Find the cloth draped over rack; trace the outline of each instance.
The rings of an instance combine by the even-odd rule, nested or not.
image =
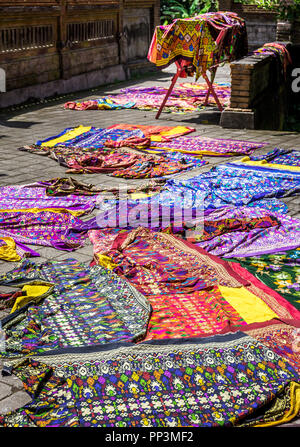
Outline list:
[[[175,62],[179,64],[183,60],[188,62],[193,68],[193,70],[196,74],[196,80],[205,72],[213,66],[222,62],[236,59],[242,57],[247,54],[248,48],[245,21],[237,16],[237,14],[229,12],[213,12],[186,19],[176,19],[169,25],[156,27],[148,53],[148,59],[158,67],[163,68]]]

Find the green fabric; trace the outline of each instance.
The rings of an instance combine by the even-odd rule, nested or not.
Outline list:
[[[225,259],[229,261],[237,262],[265,284],[274,290],[275,290],[296,308],[300,311],[300,286],[299,282],[300,270],[300,260],[299,262],[300,249],[278,252],[278,253],[252,257]]]

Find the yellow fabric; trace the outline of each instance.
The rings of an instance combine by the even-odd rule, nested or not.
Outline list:
[[[22,289],[23,295],[17,298],[11,311],[11,313],[12,313],[21,308],[25,305],[31,301],[35,301],[37,302],[41,299],[43,298],[44,294],[46,294],[52,286],[53,285],[46,285],[42,283],[38,284],[32,284],[24,285]]]
[[[274,318],[278,318],[278,315],[262,300],[258,297],[252,293],[248,291],[245,287],[235,288],[228,287],[222,286],[218,286],[221,293],[224,298],[240,315],[246,322],[248,324],[258,322],[262,322],[270,320]]]
[[[179,134],[182,135],[180,134],[186,133],[186,132],[188,129],[188,127],[182,126],[176,126],[171,129],[167,131],[163,131],[158,134],[152,135],[150,137],[152,142],[153,141],[161,141],[165,138],[163,137],[173,137]]]
[[[149,194],[143,193],[132,193],[130,196],[131,199],[136,200],[141,198],[145,198],[150,197],[156,194],[157,193],[147,193]]]
[[[255,427],[265,427],[277,425],[286,423],[294,419],[300,412],[300,383],[292,381],[290,384],[290,408],[282,418],[277,420],[255,425]]]
[[[0,212],[18,212],[27,213],[25,212],[32,213],[37,213],[42,211],[46,211],[60,213],[69,213],[75,216],[79,216],[84,214],[88,211],[82,210],[73,210],[65,208],[26,208],[24,209],[0,209]]]
[[[109,257],[105,255],[100,254],[96,254],[97,258],[97,264],[101,265],[106,268],[112,270],[116,267],[117,267],[117,264],[113,263],[110,257]]]
[[[65,134],[41,144],[41,146],[52,147],[59,143],[62,143],[70,139],[72,139],[85,132],[89,131],[91,128],[91,126],[85,126],[79,125],[79,126],[66,133]]]
[[[11,262],[15,261],[19,261],[21,260],[21,256],[17,254],[16,248],[16,244],[14,240],[10,237],[0,237],[0,240],[3,240],[5,243],[5,245],[1,245],[0,248],[0,259],[2,259],[6,261],[11,261]]]
[[[273,169],[280,169],[284,170],[300,172],[300,167],[294,166],[285,165],[281,164],[271,164],[266,161],[267,160],[251,161],[249,157],[243,157],[241,161],[246,164],[248,165],[255,166],[261,166]]]

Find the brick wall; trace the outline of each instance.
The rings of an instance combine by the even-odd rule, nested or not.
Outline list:
[[[219,9],[223,11],[228,10],[235,12],[241,17],[245,19],[247,28],[249,49],[252,50],[261,47],[264,43],[276,41],[276,14],[264,11],[254,5],[244,5],[241,3],[236,3],[231,0],[219,0]]]
[[[222,112],[220,124],[224,127],[235,128],[282,130],[288,113],[289,97],[291,86],[291,74],[292,66],[288,69],[286,77],[284,77],[281,64],[273,56],[261,54],[259,55],[250,55],[230,64],[232,89],[231,94],[230,107],[226,109]],[[286,46],[290,49],[290,43]]]

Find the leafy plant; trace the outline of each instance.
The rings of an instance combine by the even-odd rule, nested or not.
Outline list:
[[[249,5],[249,4],[258,6],[258,7],[269,11],[273,11],[277,13],[277,17],[283,20],[292,21],[295,19],[300,19],[300,0],[235,0],[236,3],[240,3]]]
[[[217,11],[217,0],[161,0],[161,21],[163,25],[171,23],[174,19],[179,18],[187,18],[191,17],[211,11]]]

